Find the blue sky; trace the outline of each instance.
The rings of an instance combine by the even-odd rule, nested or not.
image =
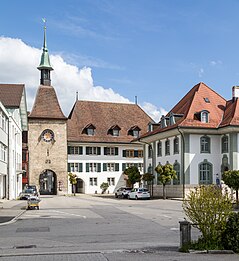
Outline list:
[[[43,28],[42,17],[47,18],[47,43],[50,54],[62,59],[68,65],[72,65],[79,69],[86,67],[91,71],[86,72],[89,82],[93,81],[93,87],[89,95],[99,100],[106,96],[110,99],[111,92],[133,102],[137,94],[138,101],[146,111],[154,110],[159,113],[154,115],[156,120],[164,110],[169,111],[196,83],[203,82],[227,99],[231,99],[231,86],[239,84],[239,32],[238,28],[239,22],[239,1],[235,0],[128,0],[61,0],[41,1],[23,0],[1,0],[0,23],[0,34],[2,42],[6,38],[19,39],[27,46],[34,49],[41,49],[43,40]],[[12,51],[8,57],[4,51],[0,49],[0,66],[8,69],[0,72],[0,82],[6,82],[10,83],[18,81],[25,83],[27,92],[31,100],[38,85],[31,81],[29,75],[39,81],[39,73],[36,69],[40,60],[39,56],[34,68],[36,74],[27,73],[29,66],[24,69],[24,63],[33,54],[18,51],[16,46],[16,53]],[[70,102],[65,104],[66,116],[74,102],[76,87],[71,89],[70,78],[68,86],[61,86],[52,76],[52,82],[57,91],[62,92],[56,84],[66,89],[60,96],[71,94],[69,98]],[[15,54],[21,59],[25,78],[13,69],[21,63],[14,58]],[[87,98],[87,84],[79,89],[79,98]],[[56,72],[58,67],[53,65],[53,57],[51,61]],[[11,44],[0,45],[1,49]],[[150,104],[154,107],[146,106]]]

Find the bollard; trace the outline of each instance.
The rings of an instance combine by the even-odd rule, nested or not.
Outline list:
[[[186,221],[182,221],[178,222],[180,223],[180,248],[181,248],[191,243],[191,223],[185,220]]]

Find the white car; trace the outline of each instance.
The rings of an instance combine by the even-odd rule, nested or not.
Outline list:
[[[132,189],[130,193],[128,195],[128,199],[150,199],[150,191],[149,193],[148,189],[142,188],[136,188]]]

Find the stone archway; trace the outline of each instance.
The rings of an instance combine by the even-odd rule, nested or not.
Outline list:
[[[39,191],[41,195],[56,195],[57,193],[57,177],[55,173],[51,170],[44,170],[39,176],[39,187],[40,185]]]

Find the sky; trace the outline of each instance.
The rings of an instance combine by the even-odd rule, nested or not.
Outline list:
[[[68,116],[76,99],[76,91],[80,100],[87,100],[134,103],[137,95],[137,103],[157,122],[165,114],[196,84],[203,82],[221,95],[227,100],[231,98],[232,86],[239,85],[239,15],[239,0],[66,0],[35,1],[29,0],[0,0],[0,83],[24,83],[27,95],[28,110],[31,110],[40,80],[40,73],[37,69],[42,51],[43,41],[43,23],[42,18],[46,18],[47,34],[47,46],[49,51],[51,63],[54,70],[51,74],[52,84],[57,93],[59,101],[65,115]]]

